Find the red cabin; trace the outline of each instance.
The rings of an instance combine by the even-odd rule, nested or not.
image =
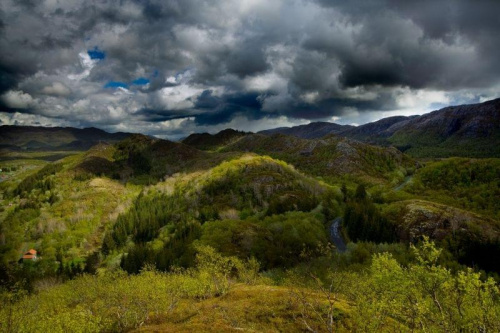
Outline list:
[[[31,249],[25,253],[22,257],[22,260],[37,260],[37,251],[33,249]]]

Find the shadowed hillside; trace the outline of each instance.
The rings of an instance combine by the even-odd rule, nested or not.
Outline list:
[[[225,146],[250,133],[235,130],[231,129],[226,129],[215,134],[203,133],[197,133],[189,135],[188,137],[182,140],[182,143],[196,148],[202,150],[216,150],[221,147]]]
[[[393,128],[395,128],[401,124],[405,123],[411,119],[419,116],[406,117],[404,116],[396,116],[392,117],[384,118],[383,119],[373,122],[355,127],[350,128],[339,133],[339,135],[366,142],[375,144],[380,143],[384,143],[384,141],[393,134]]]
[[[390,129],[394,133],[388,138],[388,142],[399,147],[413,156],[426,157],[432,156],[437,157],[460,156],[469,157],[500,157],[500,98],[483,103],[467,105],[453,106],[429,113],[397,124]]]
[[[246,136],[228,146],[223,150],[232,151],[248,151],[260,154],[265,154],[286,161],[306,173],[318,176],[342,176],[347,175],[364,177],[368,180],[375,181],[390,178],[390,173],[400,171],[407,167],[413,167],[414,163],[406,156],[396,149],[373,146],[349,139],[331,135],[322,139],[310,140],[279,134],[270,135],[256,134]]]

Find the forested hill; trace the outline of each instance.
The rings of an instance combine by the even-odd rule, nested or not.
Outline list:
[[[336,177],[349,175],[363,178],[368,181],[373,181],[391,178],[396,173],[407,168],[415,167],[415,161],[394,148],[374,146],[346,138],[331,135],[322,139],[309,140],[281,134],[268,135],[254,134],[243,137],[222,149],[222,151],[247,151],[271,156],[285,161],[293,165],[303,172],[316,176]]]

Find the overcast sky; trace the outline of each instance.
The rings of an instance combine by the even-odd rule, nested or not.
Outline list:
[[[214,132],[228,127],[253,131],[280,126],[289,126],[322,120],[348,124],[360,124],[394,115],[420,114],[452,104],[473,103],[500,97],[500,1],[376,1],[289,1],[267,0],[201,1],[191,0],[161,1],[1,0],[0,5],[0,124],[97,127],[110,131],[142,132],[166,138],[179,138],[193,132]]]

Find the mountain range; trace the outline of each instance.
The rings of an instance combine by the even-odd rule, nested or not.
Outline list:
[[[121,141],[132,134],[126,133],[121,132],[115,133],[110,133],[94,127],[81,129],[70,127],[48,127],[26,126],[11,126],[5,125],[0,127],[0,148],[6,148],[10,150],[42,150],[46,151],[69,150],[77,150],[82,151],[86,150],[100,142],[115,143]]]
[[[319,122],[287,128],[278,128],[259,132],[267,135],[277,133],[286,134],[308,139],[321,137],[328,134],[332,134],[374,144],[391,145],[415,157],[444,157],[453,156],[476,157],[500,157],[500,145],[491,142],[500,142],[500,99],[495,99],[483,103],[466,105],[451,106],[419,116],[404,117],[398,116],[386,118],[356,127],[329,123]]]
[[[326,122],[317,122],[291,127],[282,127],[261,131],[257,134],[270,136],[280,134],[311,140],[318,139],[333,135],[382,146],[393,146],[413,157],[448,157],[452,156],[473,157],[500,157],[500,144],[490,144],[500,142],[500,98],[481,103],[455,106],[451,106],[419,116],[394,116],[358,126],[344,125]],[[82,129],[67,127],[0,126],[0,148],[6,148],[10,150],[86,150],[100,142],[115,143],[129,137],[132,133],[108,133],[95,127]],[[227,129],[215,134],[203,133],[194,133],[182,140],[183,144],[202,150],[217,150],[234,143],[253,133]]]

